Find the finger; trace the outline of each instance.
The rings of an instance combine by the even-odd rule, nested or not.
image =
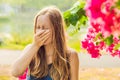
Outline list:
[[[45,35],[44,36],[39,38],[39,40],[43,41],[44,39],[47,40],[45,39],[51,35],[47,34]]]
[[[40,35],[41,36],[36,36],[36,39],[41,39],[50,34],[49,32],[45,33]]]
[[[42,39],[39,39],[38,42],[41,42],[43,45],[44,43],[49,37],[50,36],[47,36]]]
[[[48,31],[45,32],[39,36],[34,37],[37,39],[45,38],[43,37],[46,35],[51,33]]]
[[[41,37],[42,37],[48,34],[50,34],[50,32],[48,31],[46,31],[42,34],[38,36]]]
[[[50,33],[47,33],[47,34],[41,37],[40,39],[42,40],[46,38],[48,36],[50,36]]]
[[[48,40],[49,36],[45,37],[42,41],[42,45],[43,44]]]
[[[38,36],[42,37],[42,36],[46,35],[49,31],[50,30],[43,30],[45,31],[37,35]]]
[[[49,38],[49,37],[50,36],[46,37],[47,38],[42,41],[45,43],[46,43]]]
[[[45,42],[49,39],[47,38],[50,38],[50,35],[49,35],[45,37],[43,41]]]
[[[41,30],[37,32],[36,35],[38,36],[45,32],[45,30]]]

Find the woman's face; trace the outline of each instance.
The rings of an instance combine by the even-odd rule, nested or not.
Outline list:
[[[50,20],[48,16],[49,15],[41,15],[39,16],[38,16],[36,28],[36,33],[40,31],[41,30],[49,30],[50,31],[50,35],[48,39],[44,44],[45,45],[46,45],[52,42],[52,30],[51,26],[52,28]]]

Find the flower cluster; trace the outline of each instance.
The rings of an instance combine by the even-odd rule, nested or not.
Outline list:
[[[109,53],[113,56],[117,56],[116,55],[120,56],[120,49],[119,51],[120,43],[120,31],[119,33],[120,29],[120,11],[116,6],[116,2],[117,4],[118,0],[87,0],[86,7],[85,5],[86,14],[88,17],[90,25],[88,31],[87,35],[84,41],[82,41],[82,47],[86,49],[87,50],[90,55],[91,53],[92,58],[97,58],[101,56],[101,55],[105,53]]]

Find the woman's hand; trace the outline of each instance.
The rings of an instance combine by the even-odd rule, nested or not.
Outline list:
[[[47,40],[48,39],[50,35],[50,31],[48,30],[39,30],[39,32],[38,30],[34,36],[34,39],[33,44],[37,46],[38,47],[42,46]]]

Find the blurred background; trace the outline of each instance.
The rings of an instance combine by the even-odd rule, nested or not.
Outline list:
[[[76,10],[75,6],[74,4],[78,1],[76,0],[33,0],[0,0],[0,80],[17,80],[17,78],[12,77],[9,72],[10,70],[10,66],[14,60],[20,56],[21,52],[27,44],[31,43],[33,38],[33,23],[34,17],[39,10],[40,12],[40,9],[47,6],[54,5],[58,7],[62,12],[65,19],[66,19],[66,14],[67,16],[69,10]],[[81,24],[73,25],[66,26],[66,30],[68,34],[68,45],[73,48],[79,53],[80,67],[80,80],[120,80],[120,62],[118,57],[112,57],[107,55],[103,56],[99,59],[95,59],[91,58],[89,54],[86,54],[86,51],[81,48],[81,42],[79,41],[83,40],[87,32],[88,25],[87,21],[85,25]],[[85,18],[84,18],[79,22],[83,23],[81,22],[87,19]],[[80,0],[81,3],[86,1],[83,0],[83,1]],[[72,21],[74,21],[74,18],[72,18]],[[83,7],[84,6],[80,7],[83,8]],[[80,26],[80,30],[79,28]]]

